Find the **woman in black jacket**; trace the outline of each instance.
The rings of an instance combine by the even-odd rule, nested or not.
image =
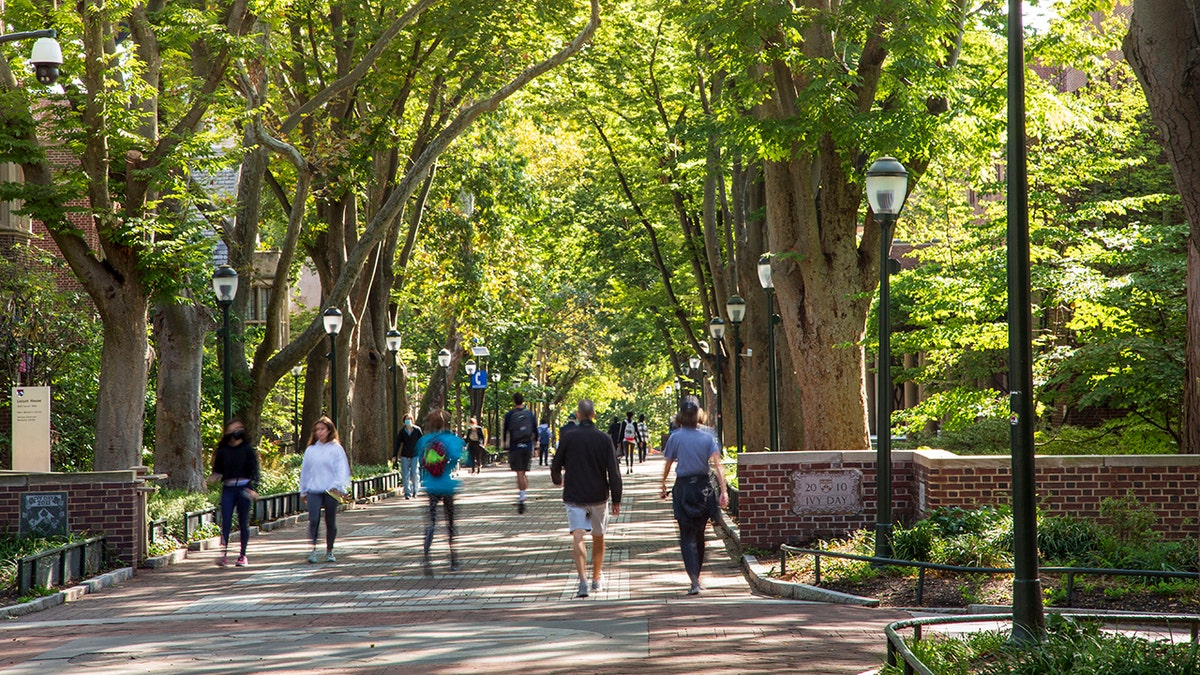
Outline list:
[[[235,508],[239,517],[240,554],[235,564],[240,567],[248,564],[246,553],[249,536],[249,512],[251,500],[258,496],[256,490],[260,477],[260,467],[256,448],[247,439],[244,425],[235,419],[226,425],[225,432],[214,454],[212,474],[208,482],[222,481],[221,510],[222,520],[221,537],[223,552],[216,564],[223,567],[227,565],[228,543]]]

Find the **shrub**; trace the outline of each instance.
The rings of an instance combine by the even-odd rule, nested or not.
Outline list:
[[[984,455],[1009,454],[1011,427],[1006,418],[984,418],[960,429],[943,431],[938,438],[938,445],[945,450],[965,455]]]
[[[934,542],[940,535],[937,525],[928,520],[917,521],[910,529],[899,526],[892,532],[892,545],[894,557],[898,559],[926,562],[930,562],[930,555]]]
[[[1070,516],[1041,516],[1038,522],[1038,548],[1041,556],[1044,560],[1067,566],[1090,564],[1097,552],[1104,548],[1105,534],[1102,527],[1095,520]]]

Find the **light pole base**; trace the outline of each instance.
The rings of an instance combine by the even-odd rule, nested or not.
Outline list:
[[[892,558],[893,554],[892,547],[892,539],[893,525],[890,523],[876,523],[875,532],[875,539],[874,556],[878,558]],[[872,563],[873,566],[880,566],[880,563]]]
[[[1045,633],[1045,625],[1040,578],[1032,579],[1015,579],[1013,586],[1013,623],[1010,643],[1030,646],[1040,644]]]

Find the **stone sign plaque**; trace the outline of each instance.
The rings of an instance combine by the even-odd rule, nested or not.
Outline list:
[[[67,500],[67,492],[56,492],[26,493],[21,495],[19,528],[22,536],[33,534],[43,536],[68,535]]]
[[[862,512],[862,473],[858,470],[817,470],[815,471],[796,471],[791,474],[793,485],[793,496],[792,511],[798,515],[854,514]]]

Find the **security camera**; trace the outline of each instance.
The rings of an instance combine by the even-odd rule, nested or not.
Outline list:
[[[59,68],[63,61],[62,53],[59,43],[52,37],[42,37],[35,41],[30,59],[34,66],[36,77],[39,83],[49,86],[55,83],[59,76]]]

